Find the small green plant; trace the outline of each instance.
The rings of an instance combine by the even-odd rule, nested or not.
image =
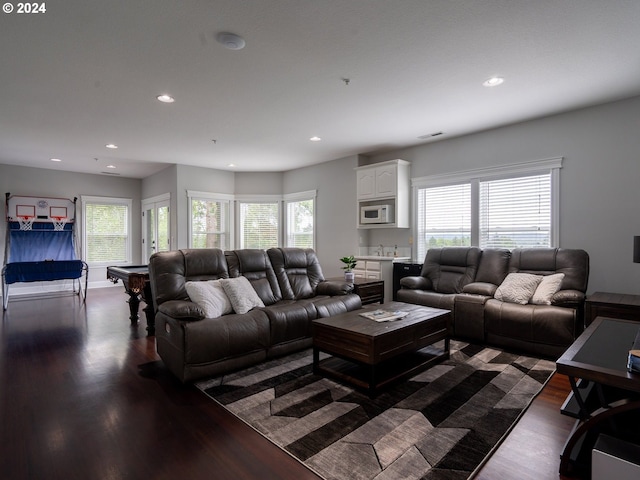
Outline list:
[[[357,262],[354,256],[352,254],[351,256],[347,256],[340,258],[340,261],[344,263],[346,265],[342,267],[341,268],[347,272],[353,271],[351,270],[355,267]]]

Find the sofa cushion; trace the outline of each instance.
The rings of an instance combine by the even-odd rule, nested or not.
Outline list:
[[[563,273],[549,275],[543,276],[532,297],[529,303],[541,305],[551,305],[551,301],[554,294],[559,291],[565,274]]]
[[[443,248],[430,248],[427,252],[421,275],[429,279],[435,292],[446,294],[461,293],[464,286],[475,279],[481,252],[480,248],[474,247],[445,247]]]
[[[249,281],[246,277],[235,277],[237,278],[224,279],[220,280],[222,286],[229,299],[234,311],[238,314],[244,314],[256,307],[264,307],[265,305],[256,292]]]
[[[185,287],[189,296],[192,301],[202,308],[206,318],[216,318],[233,312],[233,307],[219,280],[211,280],[207,281],[190,281],[185,283]]]
[[[319,283],[325,280],[316,254],[314,249],[290,248],[271,248],[267,252],[280,287],[283,299],[289,300],[307,298],[313,297],[317,294],[316,289]]]
[[[542,278],[541,276],[524,273],[510,273],[500,285],[497,289],[494,295],[495,299],[510,303],[527,304],[532,297],[536,289]]]

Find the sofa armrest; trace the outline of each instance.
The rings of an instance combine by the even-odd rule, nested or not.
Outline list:
[[[494,284],[485,282],[473,282],[464,286],[462,291],[463,293],[479,295],[493,297],[498,287]]]
[[[433,290],[432,282],[428,278],[420,276],[408,276],[400,279],[400,284],[402,288],[417,290]]]
[[[581,305],[585,300],[585,295],[583,292],[576,290],[560,290],[554,294],[551,300],[551,305],[560,306],[573,307]]]
[[[205,318],[204,311],[194,302],[182,300],[171,300],[163,303],[158,307],[158,311],[170,317],[183,320],[199,320]]]
[[[345,295],[353,292],[353,284],[345,282],[337,281],[333,281],[332,280],[320,282],[317,286],[316,291],[318,295],[330,295],[328,296]]]

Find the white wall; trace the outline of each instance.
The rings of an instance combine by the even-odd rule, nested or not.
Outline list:
[[[371,158],[376,162],[396,158],[411,161],[412,178],[499,165],[504,165],[561,156],[564,160],[560,175],[560,246],[566,248],[583,248],[589,253],[591,265],[589,292],[602,291],[625,293],[640,293],[640,264],[632,264],[632,243],[634,235],[640,235],[640,196],[637,189],[640,184],[640,96],[632,99],[597,106],[470,135],[385,153]],[[376,232],[371,233],[371,242],[375,244],[404,239],[401,232]]]
[[[358,231],[356,227],[356,174],[355,169],[358,165],[358,156],[354,155],[329,162],[285,172],[283,179],[283,194],[292,193],[317,189],[316,212],[316,249],[325,277],[343,275],[339,258],[357,253],[358,239]]]

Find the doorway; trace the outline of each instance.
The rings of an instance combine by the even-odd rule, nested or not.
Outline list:
[[[170,193],[142,200],[142,257],[143,263],[147,264],[152,254],[161,251],[167,251],[171,249],[170,226]]]

